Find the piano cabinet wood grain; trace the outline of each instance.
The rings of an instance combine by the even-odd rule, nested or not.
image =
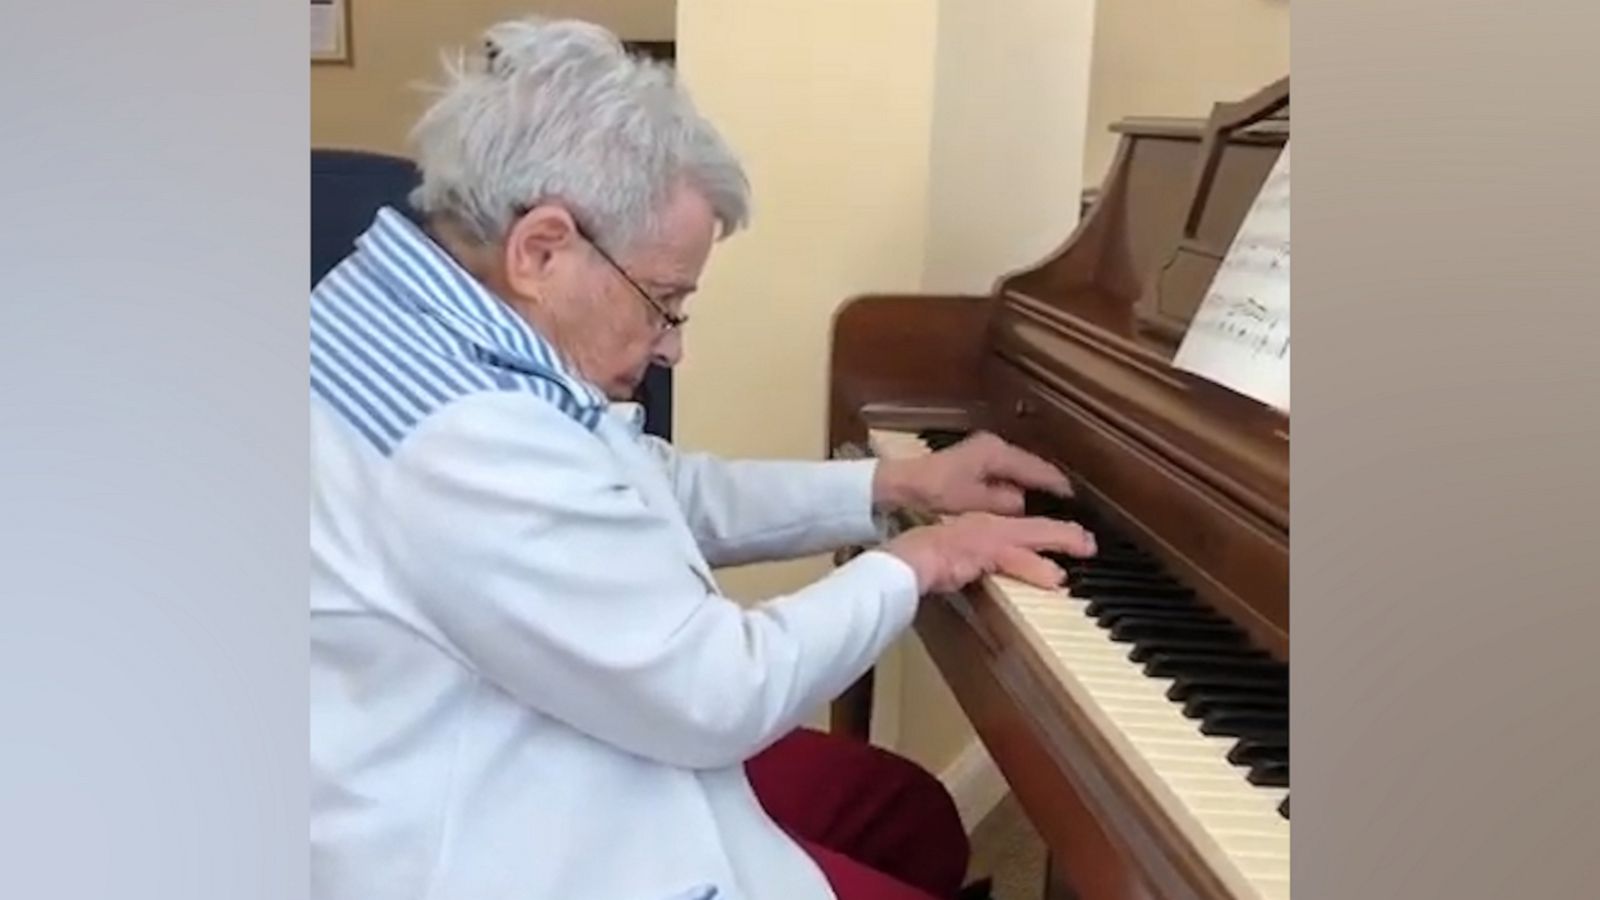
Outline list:
[[[830,412],[827,449],[830,453],[845,443],[866,440],[862,409],[872,404],[890,404],[937,418],[939,410],[962,410],[972,407],[979,397],[978,386],[972,376],[987,349],[986,336],[993,309],[992,298],[984,296],[880,294],[859,296],[846,301],[833,317],[829,368]]]
[[[998,766],[1006,776],[1015,797],[1050,850],[1054,878],[1067,884],[1075,900],[1151,900],[1140,883],[1130,876],[1134,869],[1123,850],[1111,841],[1057,760],[1052,757],[1047,737],[1039,733],[1036,711],[1018,702],[996,676],[993,664],[997,654],[947,601],[930,597],[919,610],[915,629]]]

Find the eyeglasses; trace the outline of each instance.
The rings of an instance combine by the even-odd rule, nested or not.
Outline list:
[[[653,296],[646,290],[592,238],[584,227],[574,219],[574,226],[578,235],[594,249],[600,256],[634,291],[665,323],[665,332],[681,328],[688,320],[687,316],[671,313]]]
[[[645,289],[593,239],[587,229],[569,212],[576,232],[632,289],[665,323],[664,333],[680,328],[688,322],[688,316],[673,313],[668,310],[652,295]],[[528,214],[535,207],[529,206],[520,206],[514,209],[515,217],[520,218]]]

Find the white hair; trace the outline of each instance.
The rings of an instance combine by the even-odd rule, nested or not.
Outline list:
[[[594,239],[611,250],[624,250],[655,231],[663,207],[675,187],[685,182],[707,199],[725,237],[747,224],[750,189],[741,165],[716,131],[697,111],[669,67],[628,53],[615,35],[592,23],[528,18],[500,23],[486,30],[483,61],[470,66],[464,54],[447,63],[448,82],[411,134],[422,179],[410,201],[423,215],[449,218],[489,244],[501,241],[518,214],[539,203],[555,202],[569,209]]]

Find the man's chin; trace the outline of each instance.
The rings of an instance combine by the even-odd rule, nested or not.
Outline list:
[[[632,401],[636,398],[638,391],[644,380],[644,374],[640,373],[637,377],[621,377],[611,380],[601,388],[611,402],[627,402]]]

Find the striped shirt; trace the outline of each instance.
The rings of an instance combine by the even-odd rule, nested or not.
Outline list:
[[[571,369],[554,346],[469,274],[414,223],[392,208],[384,207],[356,242],[356,250],[317,284],[310,296],[310,389],[382,454],[388,457],[419,424],[454,401],[483,391],[532,392],[591,430],[609,405],[603,394]]]

